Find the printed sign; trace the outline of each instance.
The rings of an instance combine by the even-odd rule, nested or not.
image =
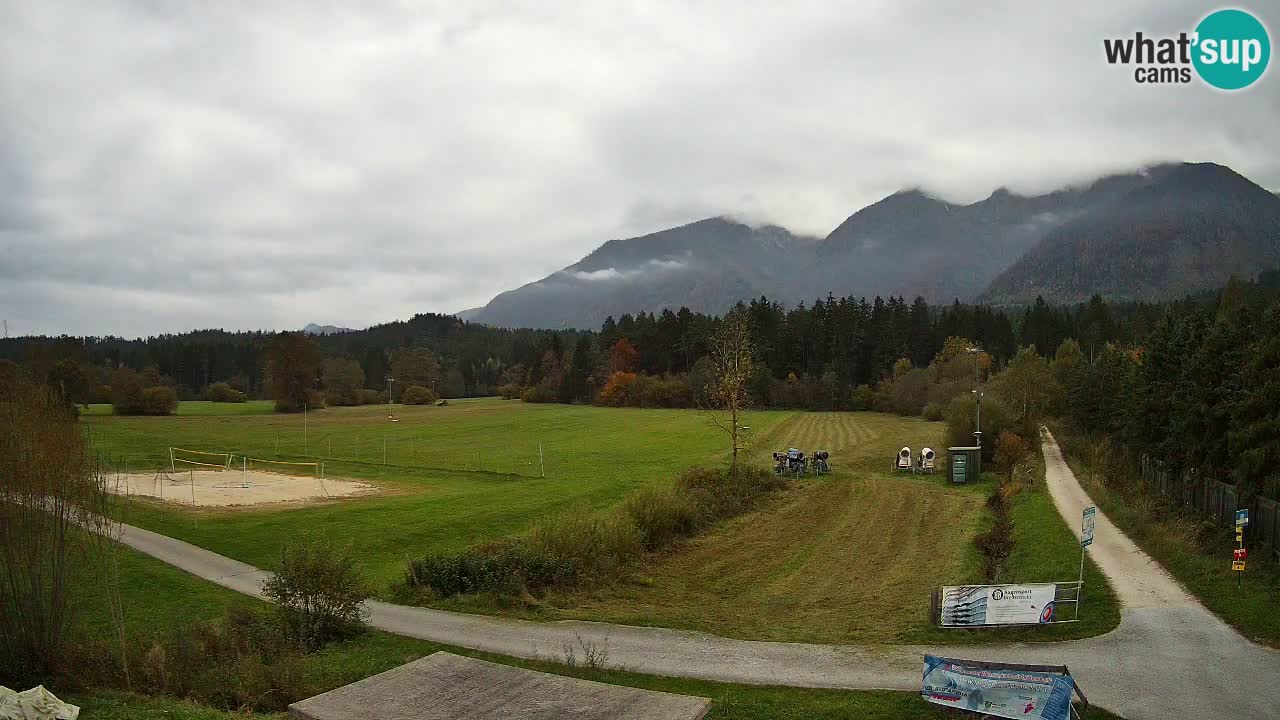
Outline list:
[[[1232,566],[1232,571],[1245,571],[1246,562],[1244,561],[1233,561]]]
[[[1023,625],[1048,623],[1054,620],[1057,585],[1052,583],[1025,585],[959,586],[942,587],[941,625],[945,627],[965,627],[999,625]]]
[[[1092,506],[1084,508],[1082,522],[1081,547],[1087,547],[1091,545],[1094,539],[1095,523],[1096,507]]]
[[[1249,525],[1249,513],[1247,509],[1240,509],[1235,512],[1235,524],[1237,528]]]
[[[1064,668],[1057,671],[1047,667],[983,663],[924,655],[922,698],[930,703],[1003,718],[1026,718],[1048,720],[1069,720],[1074,681]]]

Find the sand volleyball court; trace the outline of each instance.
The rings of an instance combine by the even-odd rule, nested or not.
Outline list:
[[[372,494],[379,490],[376,486],[362,482],[333,478],[300,477],[254,470],[234,470],[218,471],[195,470],[189,471],[122,474],[108,475],[107,486],[113,493],[159,500],[176,504],[199,507],[221,507],[254,506],[276,503],[303,503]]]

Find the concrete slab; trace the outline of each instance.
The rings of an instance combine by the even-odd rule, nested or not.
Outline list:
[[[701,720],[710,708],[709,699],[617,686],[512,667],[444,652],[439,652],[380,674],[290,705],[290,715],[307,720]]]

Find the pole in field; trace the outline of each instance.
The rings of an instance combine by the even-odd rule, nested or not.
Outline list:
[[[974,354],[975,360],[975,387],[974,391],[975,399],[975,445],[981,448],[981,429],[980,425],[981,413],[981,399],[982,395],[980,383],[980,365],[979,361],[982,352],[980,348],[974,347],[969,347],[968,352]]]
[[[539,442],[539,455],[540,463],[541,477],[545,478],[545,467],[543,451],[543,447],[541,442]]]
[[[308,444],[307,435],[307,417],[308,405],[305,401],[304,404],[304,457],[307,453]]]

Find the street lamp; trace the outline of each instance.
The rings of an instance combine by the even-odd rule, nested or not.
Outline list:
[[[385,377],[387,381],[388,401],[388,418],[394,421],[394,417],[392,409],[392,383],[394,382],[394,378],[390,376]]]
[[[973,392],[975,396],[975,430],[974,434],[976,447],[981,447],[981,430],[980,426],[981,414],[981,400],[982,394],[980,386],[980,365],[979,361],[982,350],[976,347],[970,347],[966,350],[975,356],[975,388]]]

